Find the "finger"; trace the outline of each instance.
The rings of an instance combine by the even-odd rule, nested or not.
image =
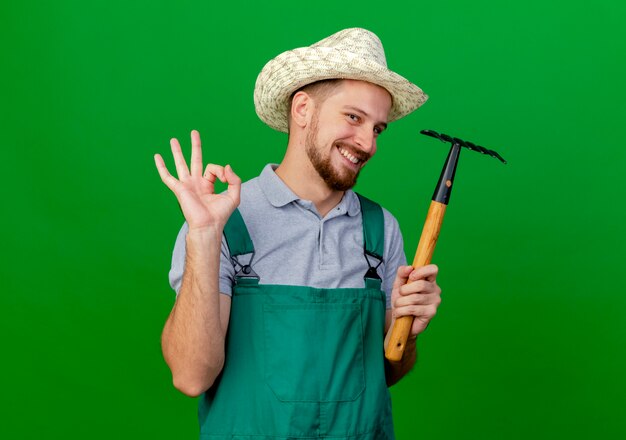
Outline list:
[[[409,275],[413,269],[411,266],[400,266],[397,271],[396,279],[394,281],[392,289],[400,288],[403,285],[407,282]]]
[[[422,279],[432,282],[435,281],[436,277],[438,273],[438,265],[430,264],[414,269],[409,276],[409,281],[414,281]]]
[[[393,307],[398,308],[413,305],[427,305],[431,304],[438,305],[441,301],[441,297],[436,293],[430,293],[426,294],[414,294],[403,296],[396,297],[393,301]]]
[[[202,153],[200,136],[198,130],[192,130],[191,135],[192,150],[191,157],[191,175],[200,177],[202,174]]]
[[[412,316],[427,322],[435,316],[437,312],[437,304],[430,304],[426,305],[408,305],[401,307],[394,308],[393,314],[396,319],[403,316]]]
[[[209,182],[213,184],[218,178],[221,182],[225,182],[226,178],[225,179],[224,167],[214,164],[207,164],[205,171],[203,175],[205,179],[209,180]]]
[[[161,178],[164,183],[170,190],[174,191],[175,186],[178,184],[178,180],[173,177],[168,171],[163,159],[160,154],[155,154],[154,158],[157,169]]]
[[[232,199],[236,206],[238,206],[240,201],[241,184],[241,180],[237,174],[235,174],[230,165],[226,165],[225,170],[225,178],[228,185],[227,190],[228,196]]]
[[[412,294],[425,295],[434,294],[441,295],[441,288],[434,282],[428,282],[424,280],[417,280],[419,281],[409,283],[404,285],[399,288],[399,292],[401,296],[414,295]]]
[[[177,172],[179,179],[183,179],[189,176],[189,173],[186,161],[185,160],[179,143],[177,139],[173,138],[170,141],[172,153],[174,158]]]
[[[410,281],[410,278],[407,283],[401,286],[399,290],[401,295],[409,295],[419,293],[430,293],[429,288],[431,283],[424,280]]]

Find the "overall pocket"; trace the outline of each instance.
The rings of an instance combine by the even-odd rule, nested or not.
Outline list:
[[[361,305],[357,303],[317,303],[277,304],[264,304],[265,372],[266,382],[278,399],[287,402],[331,402],[354,401],[363,392],[365,385],[363,358],[363,335],[361,313]]]

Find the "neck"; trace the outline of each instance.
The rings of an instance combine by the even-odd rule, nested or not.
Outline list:
[[[294,154],[295,148],[291,145],[289,145],[283,160],[275,172],[281,179],[300,199],[312,201],[321,217],[325,217],[341,200],[345,192],[331,189],[318,174],[308,158],[300,154]]]

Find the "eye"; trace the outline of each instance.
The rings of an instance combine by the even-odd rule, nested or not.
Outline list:
[[[374,127],[374,132],[376,135],[380,135],[384,130],[384,128],[377,126]]]
[[[352,121],[357,122],[360,120],[359,116],[358,116],[354,114],[349,114],[347,115]]]

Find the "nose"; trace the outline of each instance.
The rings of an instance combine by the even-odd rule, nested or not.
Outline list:
[[[363,126],[359,127],[359,130],[355,134],[354,141],[357,146],[364,152],[371,156],[375,153],[376,149],[376,135],[372,127],[367,127],[365,123]]]

